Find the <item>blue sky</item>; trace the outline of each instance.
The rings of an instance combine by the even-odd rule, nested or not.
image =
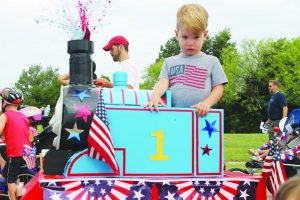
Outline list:
[[[269,38],[275,39],[283,37],[292,38],[300,36],[300,0],[197,0],[117,0],[112,0],[107,10],[107,14],[98,28],[98,32],[93,34],[91,38],[95,46],[95,52],[92,56],[97,65],[97,75],[105,74],[111,77],[113,72],[118,70],[118,64],[114,62],[108,53],[101,49],[113,35],[124,35],[130,42],[129,50],[130,56],[139,66],[141,77],[144,71],[158,56],[160,45],[165,44],[167,40],[174,36],[176,12],[181,5],[187,3],[201,3],[208,11],[210,16],[208,30],[212,36],[226,27],[231,28],[232,40],[238,44],[245,39],[254,39],[259,40]],[[0,64],[1,68],[0,79],[0,88],[14,84],[23,70],[34,64],[39,64],[43,67],[59,67],[59,73],[67,73],[69,69],[67,49],[67,42],[69,38],[65,31],[47,23],[36,23],[34,19],[38,18],[42,14],[47,17],[56,8],[55,0],[32,0],[28,1],[10,0],[0,0],[1,9],[0,16],[1,35],[0,40]]]

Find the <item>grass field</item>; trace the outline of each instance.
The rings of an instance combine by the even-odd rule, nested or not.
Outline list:
[[[251,149],[256,149],[258,148],[268,140],[268,136],[267,134],[257,133],[252,133],[250,134],[225,134],[224,137],[224,149],[226,168],[227,170],[231,168],[245,168],[245,162],[250,160],[251,157],[248,153],[248,149],[253,148]]]

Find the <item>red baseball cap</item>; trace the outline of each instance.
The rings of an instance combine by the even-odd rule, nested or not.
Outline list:
[[[124,45],[129,45],[129,43],[126,38],[120,35],[119,35],[117,36],[116,36],[110,39],[110,40],[107,45],[103,47],[103,50],[107,51],[111,51],[110,50],[113,45],[123,44]]]

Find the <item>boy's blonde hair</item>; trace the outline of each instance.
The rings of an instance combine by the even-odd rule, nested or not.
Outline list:
[[[206,9],[202,6],[198,4],[187,4],[182,6],[178,9],[177,16],[177,31],[181,28],[185,28],[192,31],[196,33],[202,32],[207,30],[208,22],[208,13]]]

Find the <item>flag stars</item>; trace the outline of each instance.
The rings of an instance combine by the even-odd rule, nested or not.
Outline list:
[[[170,193],[168,190],[168,195],[164,197],[167,198],[169,200],[175,200],[174,195],[176,194],[174,193]]]
[[[144,196],[145,195],[141,194],[142,189],[138,191],[134,191],[135,194],[133,198],[138,198],[136,199],[141,200],[142,196],[143,198]]]
[[[199,191],[200,193],[204,193],[205,191],[203,187],[201,187]]]
[[[246,198],[250,196],[247,194],[247,189],[243,191],[241,189],[240,191],[241,193],[240,198],[244,198],[244,200],[248,199]]]
[[[60,196],[62,195],[60,194],[56,194],[58,193],[54,192],[53,195],[50,196],[50,199],[55,200],[61,200]]]
[[[103,197],[106,193],[106,190],[101,188],[100,192],[102,195]]]
[[[112,180],[108,180],[107,183],[108,186],[112,186],[113,185],[113,181]]]
[[[96,180],[95,183],[97,186],[100,185],[100,180]]]
[[[93,187],[90,187],[88,191],[92,194],[94,192],[95,192]]]
[[[213,195],[215,193],[215,189],[213,188],[211,188],[210,193]]]

